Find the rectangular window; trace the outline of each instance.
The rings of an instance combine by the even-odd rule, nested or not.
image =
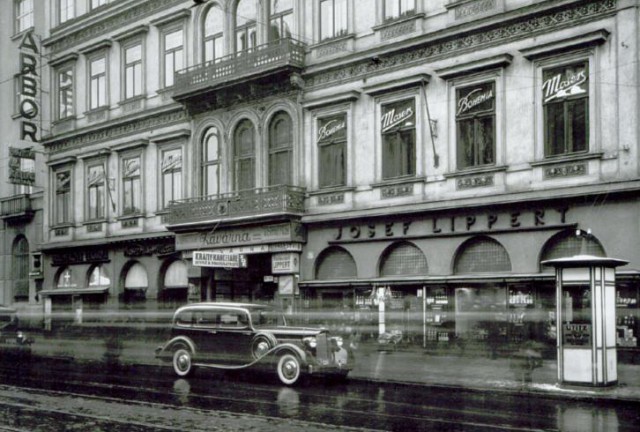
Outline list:
[[[56,192],[55,201],[55,224],[65,224],[71,222],[71,171],[61,171],[55,173],[55,194]]]
[[[91,0],[91,10],[95,9],[99,7],[108,3],[108,0]]]
[[[33,0],[17,0],[16,5],[16,31],[19,33],[31,28],[34,26],[34,9]]]
[[[548,69],[543,71],[543,82],[542,89],[544,116],[545,156],[550,157],[588,151],[589,80],[588,63],[584,61],[575,64]]]
[[[400,17],[407,16],[415,14],[416,10],[416,4],[415,0],[385,0],[384,5],[384,14],[385,20],[392,20]]]
[[[90,63],[90,109],[95,109],[106,105],[106,93],[107,89],[106,82],[106,57],[102,57],[92,60]]]
[[[348,16],[347,0],[321,0],[320,5],[320,41],[346,35],[348,32],[347,20]]]
[[[74,0],[59,0],[59,23],[63,23],[73,18],[74,18]]]
[[[134,157],[123,159],[123,175],[122,179],[123,183],[123,215],[134,214],[139,214],[141,210],[141,158],[139,155]]]
[[[175,73],[183,68],[183,30],[179,29],[168,33],[164,35],[164,86],[169,87],[173,86],[175,81]]]
[[[106,183],[104,167],[101,163],[100,165],[89,166],[87,174],[87,182],[88,194],[87,198],[88,206],[88,220],[93,220],[102,219],[105,217]]]
[[[58,71],[57,76],[58,115],[58,119],[64,119],[74,115],[74,92],[73,94],[74,86],[74,74],[73,67],[68,67],[70,68]]]
[[[204,195],[219,195],[220,154],[219,135],[216,127],[211,127],[205,136],[202,151],[203,151],[202,158],[203,187]]]
[[[163,152],[161,169],[162,175],[162,198],[163,208],[167,208],[172,200],[178,200],[182,198],[182,155],[180,149],[172,149]]]
[[[318,120],[318,132],[317,141],[319,156],[319,184],[320,188],[346,186],[346,171],[347,167],[346,162],[347,138],[347,118],[345,113]]]
[[[457,158],[458,169],[462,169],[493,164],[495,159],[495,87],[494,81],[456,89]]]
[[[142,94],[142,44],[137,44],[124,49],[124,55],[125,99],[128,99]]]
[[[415,99],[410,99],[383,105],[382,108],[381,127],[382,139],[382,172],[384,180],[407,176],[415,175],[416,171],[416,135],[415,130],[416,126],[415,105]]]
[[[271,0],[270,11],[270,40],[277,40],[291,37],[291,32],[293,17],[293,0]]]

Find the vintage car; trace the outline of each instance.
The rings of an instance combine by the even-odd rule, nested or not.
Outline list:
[[[187,305],[176,310],[172,320],[171,333],[168,341],[156,349],[156,358],[172,363],[175,374],[182,377],[192,374],[197,367],[214,368],[233,370],[260,366],[275,367],[279,380],[286,385],[293,385],[305,374],[324,374],[345,378],[353,365],[352,353],[344,346],[340,337],[332,337],[326,329],[288,326],[284,315],[267,306],[254,304],[206,302]]]
[[[6,356],[22,356],[31,354],[31,346],[33,339],[27,336],[20,328],[16,310],[10,307],[0,305],[0,360]]]

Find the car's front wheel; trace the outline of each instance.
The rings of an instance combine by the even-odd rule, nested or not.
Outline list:
[[[292,385],[296,383],[299,379],[302,372],[301,367],[301,363],[299,359],[296,355],[290,353],[286,353],[279,358],[277,366],[277,370],[278,376],[281,382],[286,385]]]
[[[179,346],[174,350],[173,357],[173,365],[174,371],[179,377],[184,377],[192,375],[194,371],[194,367],[192,363],[193,357],[191,351],[187,348],[183,346]]]

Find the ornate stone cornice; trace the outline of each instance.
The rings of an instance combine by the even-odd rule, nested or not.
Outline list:
[[[179,109],[140,118],[128,121],[105,125],[99,129],[78,133],[72,136],[63,138],[53,138],[42,143],[49,153],[53,154],[68,150],[82,147],[86,145],[113,139],[137,133],[156,129],[158,128],[188,121],[187,113],[183,109]]]
[[[177,5],[184,4],[184,0],[149,0],[145,1],[140,1],[138,5],[130,7],[98,21],[92,22],[89,15],[87,19],[88,22],[81,23],[76,27],[72,29],[64,28],[58,32],[54,29],[51,36],[42,43],[49,48],[53,54],[68,48],[73,47],[87,41],[107,34],[115,29],[121,29],[125,26],[135,23],[140,23],[143,18]]]
[[[333,85],[337,82],[342,82],[359,79],[366,76],[389,71],[448,57],[454,56],[488,47],[528,38],[553,30],[569,27],[614,12],[616,8],[616,0],[591,0],[577,3],[571,7],[565,7],[532,15],[474,31],[465,31],[455,36],[448,36],[403,48],[393,53],[386,54],[376,62],[372,62],[369,58],[340,67],[307,75],[304,77],[307,88],[319,88]]]

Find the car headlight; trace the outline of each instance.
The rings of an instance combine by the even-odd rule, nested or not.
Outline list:
[[[26,335],[21,331],[18,331],[16,334],[16,340],[20,343],[24,343],[27,339]]]
[[[315,337],[306,337],[304,338],[303,339],[303,343],[308,347],[312,349],[315,349],[317,346],[317,341]]]
[[[334,348],[338,349],[342,348],[344,342],[342,337],[336,336],[331,339],[334,345]]]

